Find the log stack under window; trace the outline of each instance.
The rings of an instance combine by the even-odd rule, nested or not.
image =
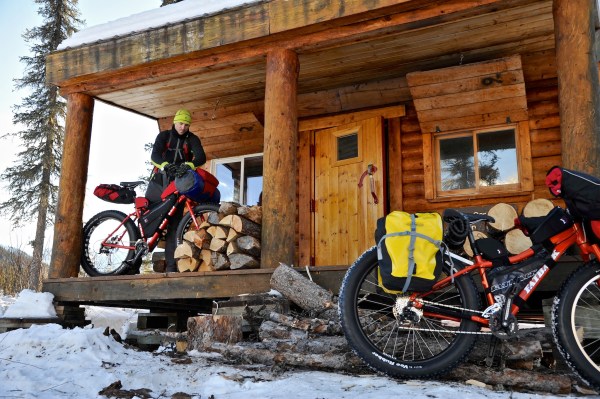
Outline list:
[[[200,225],[200,229],[193,231],[188,231],[184,236],[184,241],[175,249],[175,257],[179,272],[231,270],[260,268],[262,210],[261,206],[245,206],[230,202],[223,202],[218,213],[213,213]]]

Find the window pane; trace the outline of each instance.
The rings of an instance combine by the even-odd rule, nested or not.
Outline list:
[[[358,133],[337,137],[337,160],[339,161],[358,157]]]
[[[221,201],[227,201],[240,202],[240,180],[241,162],[229,162],[231,163],[216,164],[216,176],[219,181],[219,185],[218,188],[221,194]]]
[[[439,143],[440,153],[441,187],[441,191],[475,188],[474,151],[472,137],[461,137],[444,139],[440,139]]]
[[[245,180],[244,184],[245,192],[244,199],[245,197],[245,205],[255,205],[259,203],[260,196],[262,192],[263,174],[263,156],[253,157],[245,158],[244,162],[245,166]]]
[[[517,160],[515,140],[515,129],[481,133],[477,134],[478,148],[479,186],[489,186],[518,183],[518,175]]]

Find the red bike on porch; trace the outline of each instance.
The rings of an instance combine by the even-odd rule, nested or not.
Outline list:
[[[94,190],[97,196],[110,202],[130,204],[134,204],[134,209],[128,214],[115,210],[109,210],[98,213],[85,224],[83,230],[83,242],[81,262],[82,267],[89,276],[106,276],[138,273],[144,255],[154,250],[163,237],[170,219],[179,207],[183,207],[185,213],[177,227],[177,242],[181,243],[186,232],[193,229],[198,229],[201,223],[205,221],[209,213],[218,211],[220,195],[217,188],[218,180],[204,170],[187,172],[195,175],[192,183],[184,191],[177,188],[177,180],[170,183],[162,193],[160,202],[150,204],[146,197],[136,197],[135,188],[144,181],[124,182],[119,185],[100,185]]]

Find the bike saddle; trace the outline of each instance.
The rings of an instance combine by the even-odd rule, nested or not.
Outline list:
[[[446,209],[443,214],[443,221],[449,222],[453,219],[462,219],[470,223],[475,223],[481,221],[493,222],[496,220],[492,217],[484,214],[479,214],[463,213],[455,209]]]
[[[136,181],[132,182],[121,182],[120,185],[124,187],[133,189],[139,185],[145,183],[144,181]]]

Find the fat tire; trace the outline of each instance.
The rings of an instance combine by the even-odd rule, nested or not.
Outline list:
[[[380,339],[380,346],[370,338],[373,329],[380,330],[374,325],[385,318],[382,316],[387,305],[394,303],[396,296],[383,292],[373,277],[378,264],[375,245],[361,255],[348,270],[341,285],[339,301],[339,314],[343,330],[350,347],[370,368],[395,378],[432,378],[447,373],[468,355],[476,342],[477,334],[452,334],[448,339],[447,347],[436,354],[420,359],[409,360],[396,357],[386,353],[387,341],[382,351]],[[464,275],[454,280],[453,288],[460,297],[462,307],[473,310],[480,309],[480,300],[475,283],[470,275]],[[381,321],[381,326],[393,330],[387,335],[397,341],[400,335],[394,315],[388,315],[385,322]],[[358,307],[361,307],[361,315],[370,312],[375,301],[371,301],[372,296],[376,300],[379,313],[363,326],[359,317]],[[475,322],[462,320],[460,330],[466,332],[479,332],[479,325]],[[435,301],[435,295],[431,295],[424,299]],[[430,322],[423,317],[423,323]],[[364,292],[372,292],[367,297]],[[446,274],[450,269],[446,266]],[[362,297],[359,303],[359,293]],[[396,354],[396,348],[394,342],[394,350]]]
[[[90,276],[106,276],[128,274],[132,274],[132,270],[139,269],[139,261],[137,265],[132,265],[128,262],[135,256],[135,250],[122,251],[125,255],[124,259],[108,269],[103,268],[99,263],[100,259],[95,256],[97,253],[92,254],[90,250],[95,243],[91,242],[93,232],[105,222],[114,222],[119,223],[127,218],[127,215],[122,212],[114,210],[108,210],[99,213],[94,216],[84,225],[83,232],[83,239],[81,261],[81,265],[84,271]],[[129,238],[124,239],[133,245],[141,237],[135,223],[129,219],[123,225]]]
[[[186,232],[188,232],[193,225],[193,219],[188,211],[183,217],[177,227],[176,234],[177,241],[177,245],[183,244],[183,237]],[[199,204],[194,207],[194,215],[197,217],[204,213],[211,212],[218,212],[221,205],[210,203],[202,203],[204,204]]]
[[[594,261],[579,268],[573,272],[563,284],[553,302],[552,311],[552,332],[559,351],[570,368],[585,382],[597,390],[600,390],[600,338],[597,333],[600,329],[600,287],[597,283],[600,279],[600,263]]]

